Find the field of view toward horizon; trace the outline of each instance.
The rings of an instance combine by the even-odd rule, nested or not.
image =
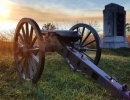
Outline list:
[[[0,87],[0,99],[5,100],[9,99],[18,100],[20,99],[25,100],[23,99],[30,100],[30,99],[37,100],[80,100],[110,100],[114,100],[118,98],[114,97],[106,91],[103,87],[99,85],[92,79],[86,75],[83,75],[76,72],[71,71],[65,61],[63,57],[62,57],[57,53],[50,53],[52,52],[46,53],[45,60],[45,67],[42,76],[40,80],[37,84],[31,84],[30,82],[26,82],[22,81],[17,72],[17,70],[15,66],[13,54],[13,44],[14,30],[13,30],[9,32],[3,32],[5,33],[0,35]],[[130,56],[130,49],[128,48],[123,48],[119,49],[102,49],[102,54],[100,62],[98,66],[108,74],[117,78],[118,81],[122,84],[127,84],[129,88],[130,86]],[[126,36],[130,46],[130,36],[128,35]],[[102,35],[101,35],[100,36],[101,41],[103,37]]]
[[[79,73],[71,70],[65,60],[61,55],[56,52],[49,52],[45,53],[45,62],[44,69],[42,75],[40,79],[37,84],[33,84],[27,81],[23,81],[20,77],[17,71],[16,64],[14,60],[14,37],[17,25],[19,21],[23,18],[31,18],[35,20],[41,29],[47,29],[45,26],[48,24],[53,26],[53,29],[58,30],[68,30],[74,25],[78,23],[84,23],[89,25],[93,27],[97,32],[100,38],[100,42],[104,41],[103,40],[103,10],[105,9],[105,5],[112,3],[118,4],[124,7],[126,14],[126,40],[128,43],[129,47],[127,48],[124,47],[116,49],[108,49],[102,48],[101,58],[97,67],[98,67],[109,75],[117,79],[120,84],[126,84],[130,90],[130,1],[128,0],[86,0],[28,0],[0,0],[0,100],[118,100],[118,98],[109,93],[107,90],[90,77],[84,74],[79,72]],[[93,40],[92,34],[90,35],[88,40]],[[89,45],[90,47],[94,47],[97,45]]]
[[[1,55],[0,62],[0,99],[5,100],[9,99],[18,100],[20,99],[25,100],[23,99],[30,100],[30,99],[37,100],[68,100],[72,99],[77,100],[96,100],[114,100],[118,98],[114,97],[106,91],[103,87],[99,85],[92,79],[86,75],[84,75],[71,71],[65,61],[63,57],[56,53],[46,53],[45,66],[42,76],[40,80],[37,84],[31,84],[30,82],[26,82],[22,81],[18,74],[16,69],[15,67],[13,55],[13,47],[12,43],[8,42],[0,42],[0,57]],[[124,48],[120,49],[104,49],[102,50],[102,54],[100,62],[98,65],[100,68],[110,75],[116,77],[118,81],[122,84],[127,84],[129,88],[130,86],[130,57],[130,49],[128,48]]]
[[[0,1],[0,31],[3,31],[15,29],[16,26],[20,19],[26,17],[34,19],[39,25],[41,28],[44,23],[51,23],[58,24],[59,28],[62,29],[66,28],[69,29],[73,24],[78,23],[88,23],[89,20],[92,20],[97,21],[100,26],[100,27],[103,31],[103,10],[105,9],[105,5],[107,5],[111,3],[119,4],[119,5],[123,6],[126,12],[126,22],[129,23],[130,23],[130,9],[129,7],[130,1],[126,0],[111,0],[107,1],[101,0],[100,1],[94,0],[78,0],[74,1],[66,0],[48,0],[41,1],[29,0],[3,0],[5,1]],[[101,33],[103,33],[102,31]]]

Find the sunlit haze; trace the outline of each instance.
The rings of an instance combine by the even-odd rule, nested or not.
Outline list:
[[[125,7],[126,13],[126,22],[130,22],[130,10],[129,5],[130,7],[130,1],[128,0],[1,0],[0,3],[0,31],[4,30],[15,29],[16,26],[18,22],[21,18],[26,17],[32,18],[41,26],[46,23],[49,22],[53,23],[59,26],[59,28],[64,29],[66,29],[72,25],[78,22],[88,23],[89,20],[92,20],[97,21],[101,28],[103,27],[103,12],[105,5],[109,4],[110,3],[115,3]]]
[[[6,6],[0,6],[0,16],[4,17],[8,16],[9,10]]]

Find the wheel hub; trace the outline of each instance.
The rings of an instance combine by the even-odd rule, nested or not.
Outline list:
[[[19,52],[18,50],[19,55],[26,57],[29,56],[29,50],[27,46],[25,45],[22,46],[18,48]]]
[[[86,47],[82,47],[82,46],[78,44],[79,45],[74,45],[74,46],[76,49],[77,50],[80,52],[83,51],[85,52],[86,51]]]

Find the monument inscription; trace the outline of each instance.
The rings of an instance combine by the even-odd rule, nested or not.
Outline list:
[[[113,36],[113,28],[114,22],[113,17],[114,19],[114,13],[109,12],[108,15],[107,30],[107,34],[104,35],[109,36]]]

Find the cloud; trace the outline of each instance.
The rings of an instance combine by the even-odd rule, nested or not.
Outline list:
[[[126,22],[129,23],[130,23],[130,11],[129,9],[126,13]]]
[[[30,5],[29,3],[29,5],[16,2],[8,2],[8,5],[10,5],[10,14],[6,20],[7,21],[17,22],[24,17],[32,18],[33,19],[37,21],[35,22],[41,23],[54,22],[52,23],[62,24],[66,23],[68,24],[80,22],[86,23],[90,20],[96,21],[101,25],[103,25],[103,15],[102,10],[97,9],[97,11],[95,8],[91,8],[91,10],[85,9],[66,9],[62,4],[57,6],[51,6],[51,5],[55,5],[51,3],[50,2],[50,8],[49,5],[45,6],[38,6],[38,4]],[[128,10],[127,12],[127,21],[125,22],[130,22],[130,17],[129,19],[130,14]],[[91,7],[95,5],[94,3],[89,1],[89,2],[86,3]],[[87,2],[83,1],[85,2],[80,1],[82,2],[80,5],[80,6],[84,5],[82,4]],[[75,5],[79,3],[81,3],[77,0]],[[66,1],[66,5],[68,2],[69,1]],[[54,0],[57,2],[58,2],[58,0]],[[63,2],[62,0],[63,4],[65,1]],[[70,3],[69,6],[71,5]],[[72,2],[71,0],[70,2]],[[45,4],[47,4],[46,2]]]
[[[41,8],[34,6],[35,7],[29,6],[27,6],[18,4],[14,3],[16,4],[13,3],[10,10],[11,10],[10,15],[8,19],[9,20],[13,20],[17,21],[24,17],[27,17],[32,18],[37,21],[40,22],[58,22],[67,21],[71,23],[72,22],[78,21],[79,20],[83,20],[92,19],[101,20],[101,16],[99,12],[91,12],[79,10],[67,10],[63,8],[59,9],[54,7],[50,8],[43,7]]]

